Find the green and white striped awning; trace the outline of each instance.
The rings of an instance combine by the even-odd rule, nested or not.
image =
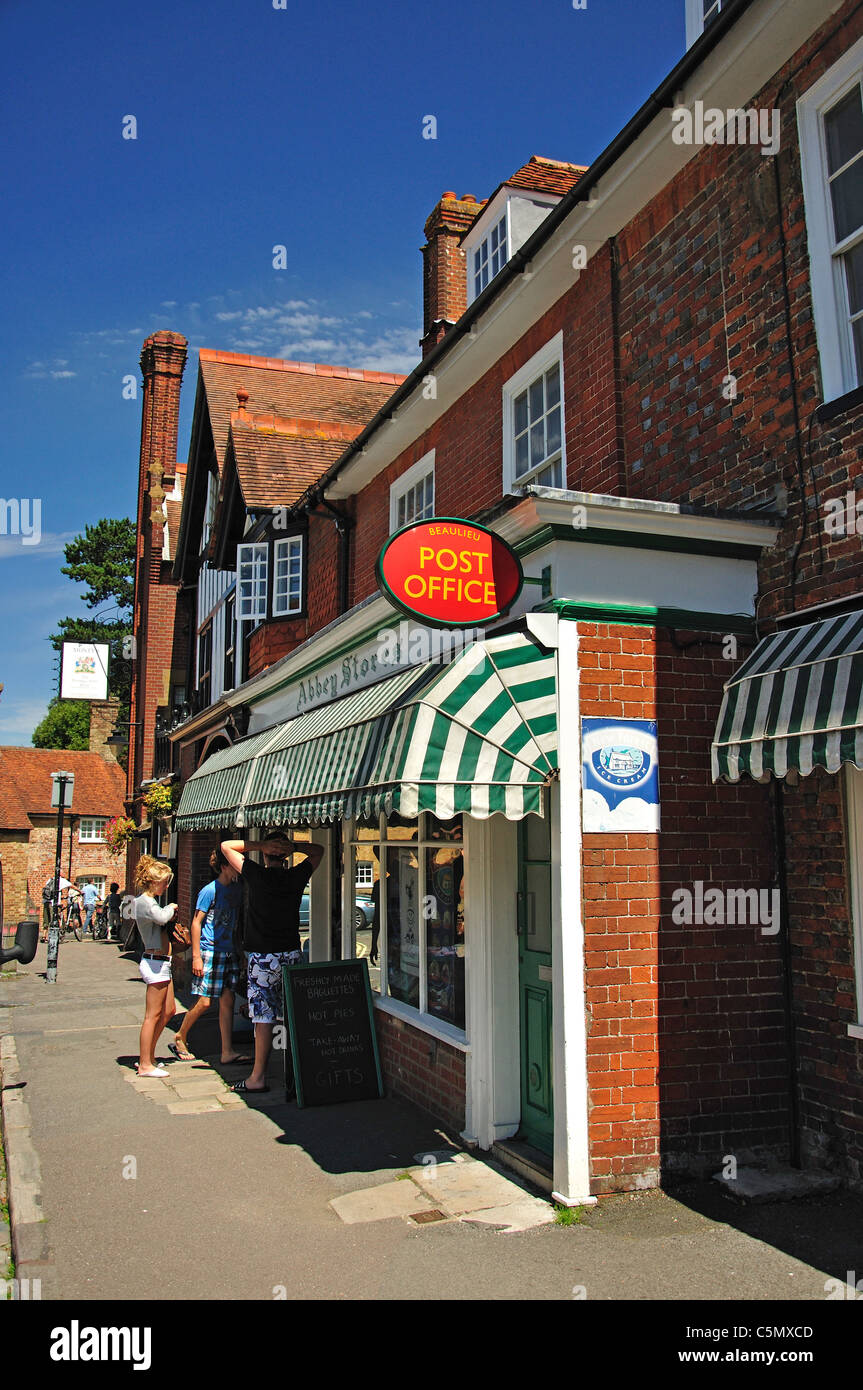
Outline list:
[[[745,773],[760,781],[771,774],[782,779],[791,770],[807,776],[817,765],[834,774],[846,762],[863,768],[863,612],[856,612],[784,630],[763,639],[737,673],[727,683],[712,749],[712,780],[738,781]]]
[[[555,657],[522,632],[513,632],[473,644],[448,666],[432,663],[412,668],[214,753],[185,784],[175,820],[178,830],[239,826],[314,823],[397,812],[410,819],[427,810],[446,820],[459,811],[483,819],[498,812],[513,820],[543,809],[542,789],[553,778],[557,765],[557,707]]]

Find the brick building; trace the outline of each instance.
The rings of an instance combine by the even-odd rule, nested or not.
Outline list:
[[[373,951],[354,912],[354,878],[371,845],[386,870],[380,889],[379,963],[370,969],[387,1083],[550,1186],[567,1203],[719,1167],[723,1157],[827,1166],[858,1186],[861,1180],[863,1000],[863,662],[857,480],[863,373],[856,186],[863,175],[863,14],[852,0],[732,0],[704,11],[688,3],[688,53],[590,168],[534,157],[484,202],[445,193],[426,224],[422,361],[285,512],[289,527],[323,504],[352,518],[347,610],[315,617],[302,639],[222,696],[226,720],[240,710],[249,733],[183,771],[180,837],[283,823],[313,828],[327,855],[311,886],[311,959]],[[382,659],[382,634],[400,621],[375,578],[380,548],[400,526],[433,515],[489,527],[521,557],[527,583],[507,619],[443,666],[427,656],[432,633],[413,623],[395,658]],[[475,768],[488,767],[488,711],[504,700],[531,755],[504,776],[459,773],[446,750],[465,737],[482,745]],[[308,531],[309,584],[332,583],[333,563]],[[417,732],[438,719],[450,733],[432,778],[433,747]],[[435,912],[418,926],[407,904],[429,899]]]
[[[17,922],[41,914],[42,888],[55,872],[57,812],[51,808],[52,773],[63,769],[75,774],[71,814],[64,815],[61,864],[61,874],[75,884],[91,878],[101,893],[111,880],[124,881],[126,865],[108,855],[105,840],[106,821],[124,813],[124,774],[105,741],[117,717],[118,701],[91,702],[90,752],[12,747],[0,748],[0,871],[2,875],[3,929],[13,934]]]

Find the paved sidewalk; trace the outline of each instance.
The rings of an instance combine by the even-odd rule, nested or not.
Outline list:
[[[549,1205],[517,1180],[475,1155],[460,1156],[458,1136],[444,1134],[418,1109],[396,1098],[303,1110],[283,1101],[280,1057],[274,1056],[270,1094],[249,1102],[226,1089],[247,1070],[218,1064],[215,1012],[190,1035],[197,1062],[169,1062],[169,1082],[138,1080],[133,1071],[144,996],[136,965],[109,943],[63,942],[56,986],[44,981],[45,948],[19,978],[0,983],[0,1034],[18,1069],[4,1076],[4,1114],[18,1107],[18,1121],[6,1134],[14,1216],[14,1165],[37,1175],[41,1190],[31,1209],[33,1229],[40,1225],[45,1293],[63,1300],[103,1298],[326,1299],[569,1299],[585,1295],[590,1299],[825,1299],[825,1282],[859,1266],[863,1200],[845,1194],[777,1207],[740,1208],[708,1185],[696,1185],[673,1198],[659,1191],[603,1200],[569,1227],[554,1223]],[[532,1229],[520,1230],[512,1209],[521,1203]],[[157,1052],[168,1057],[166,1033]]]

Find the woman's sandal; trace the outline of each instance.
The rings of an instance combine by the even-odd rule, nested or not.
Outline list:
[[[271,1087],[267,1086],[259,1088],[252,1088],[248,1087],[245,1080],[243,1080],[231,1085],[230,1090],[235,1093],[253,1095],[264,1093],[269,1091]]]
[[[186,1050],[181,1051],[179,1045],[175,1044],[168,1044],[168,1049],[178,1061],[185,1061],[198,1060],[195,1056]]]

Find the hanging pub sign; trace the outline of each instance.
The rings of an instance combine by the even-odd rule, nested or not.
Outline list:
[[[524,581],[520,559],[501,538],[483,526],[457,518],[436,518],[409,524],[388,539],[377,560],[378,587],[399,609],[433,626],[457,628],[479,626],[506,614],[519,596]]]

